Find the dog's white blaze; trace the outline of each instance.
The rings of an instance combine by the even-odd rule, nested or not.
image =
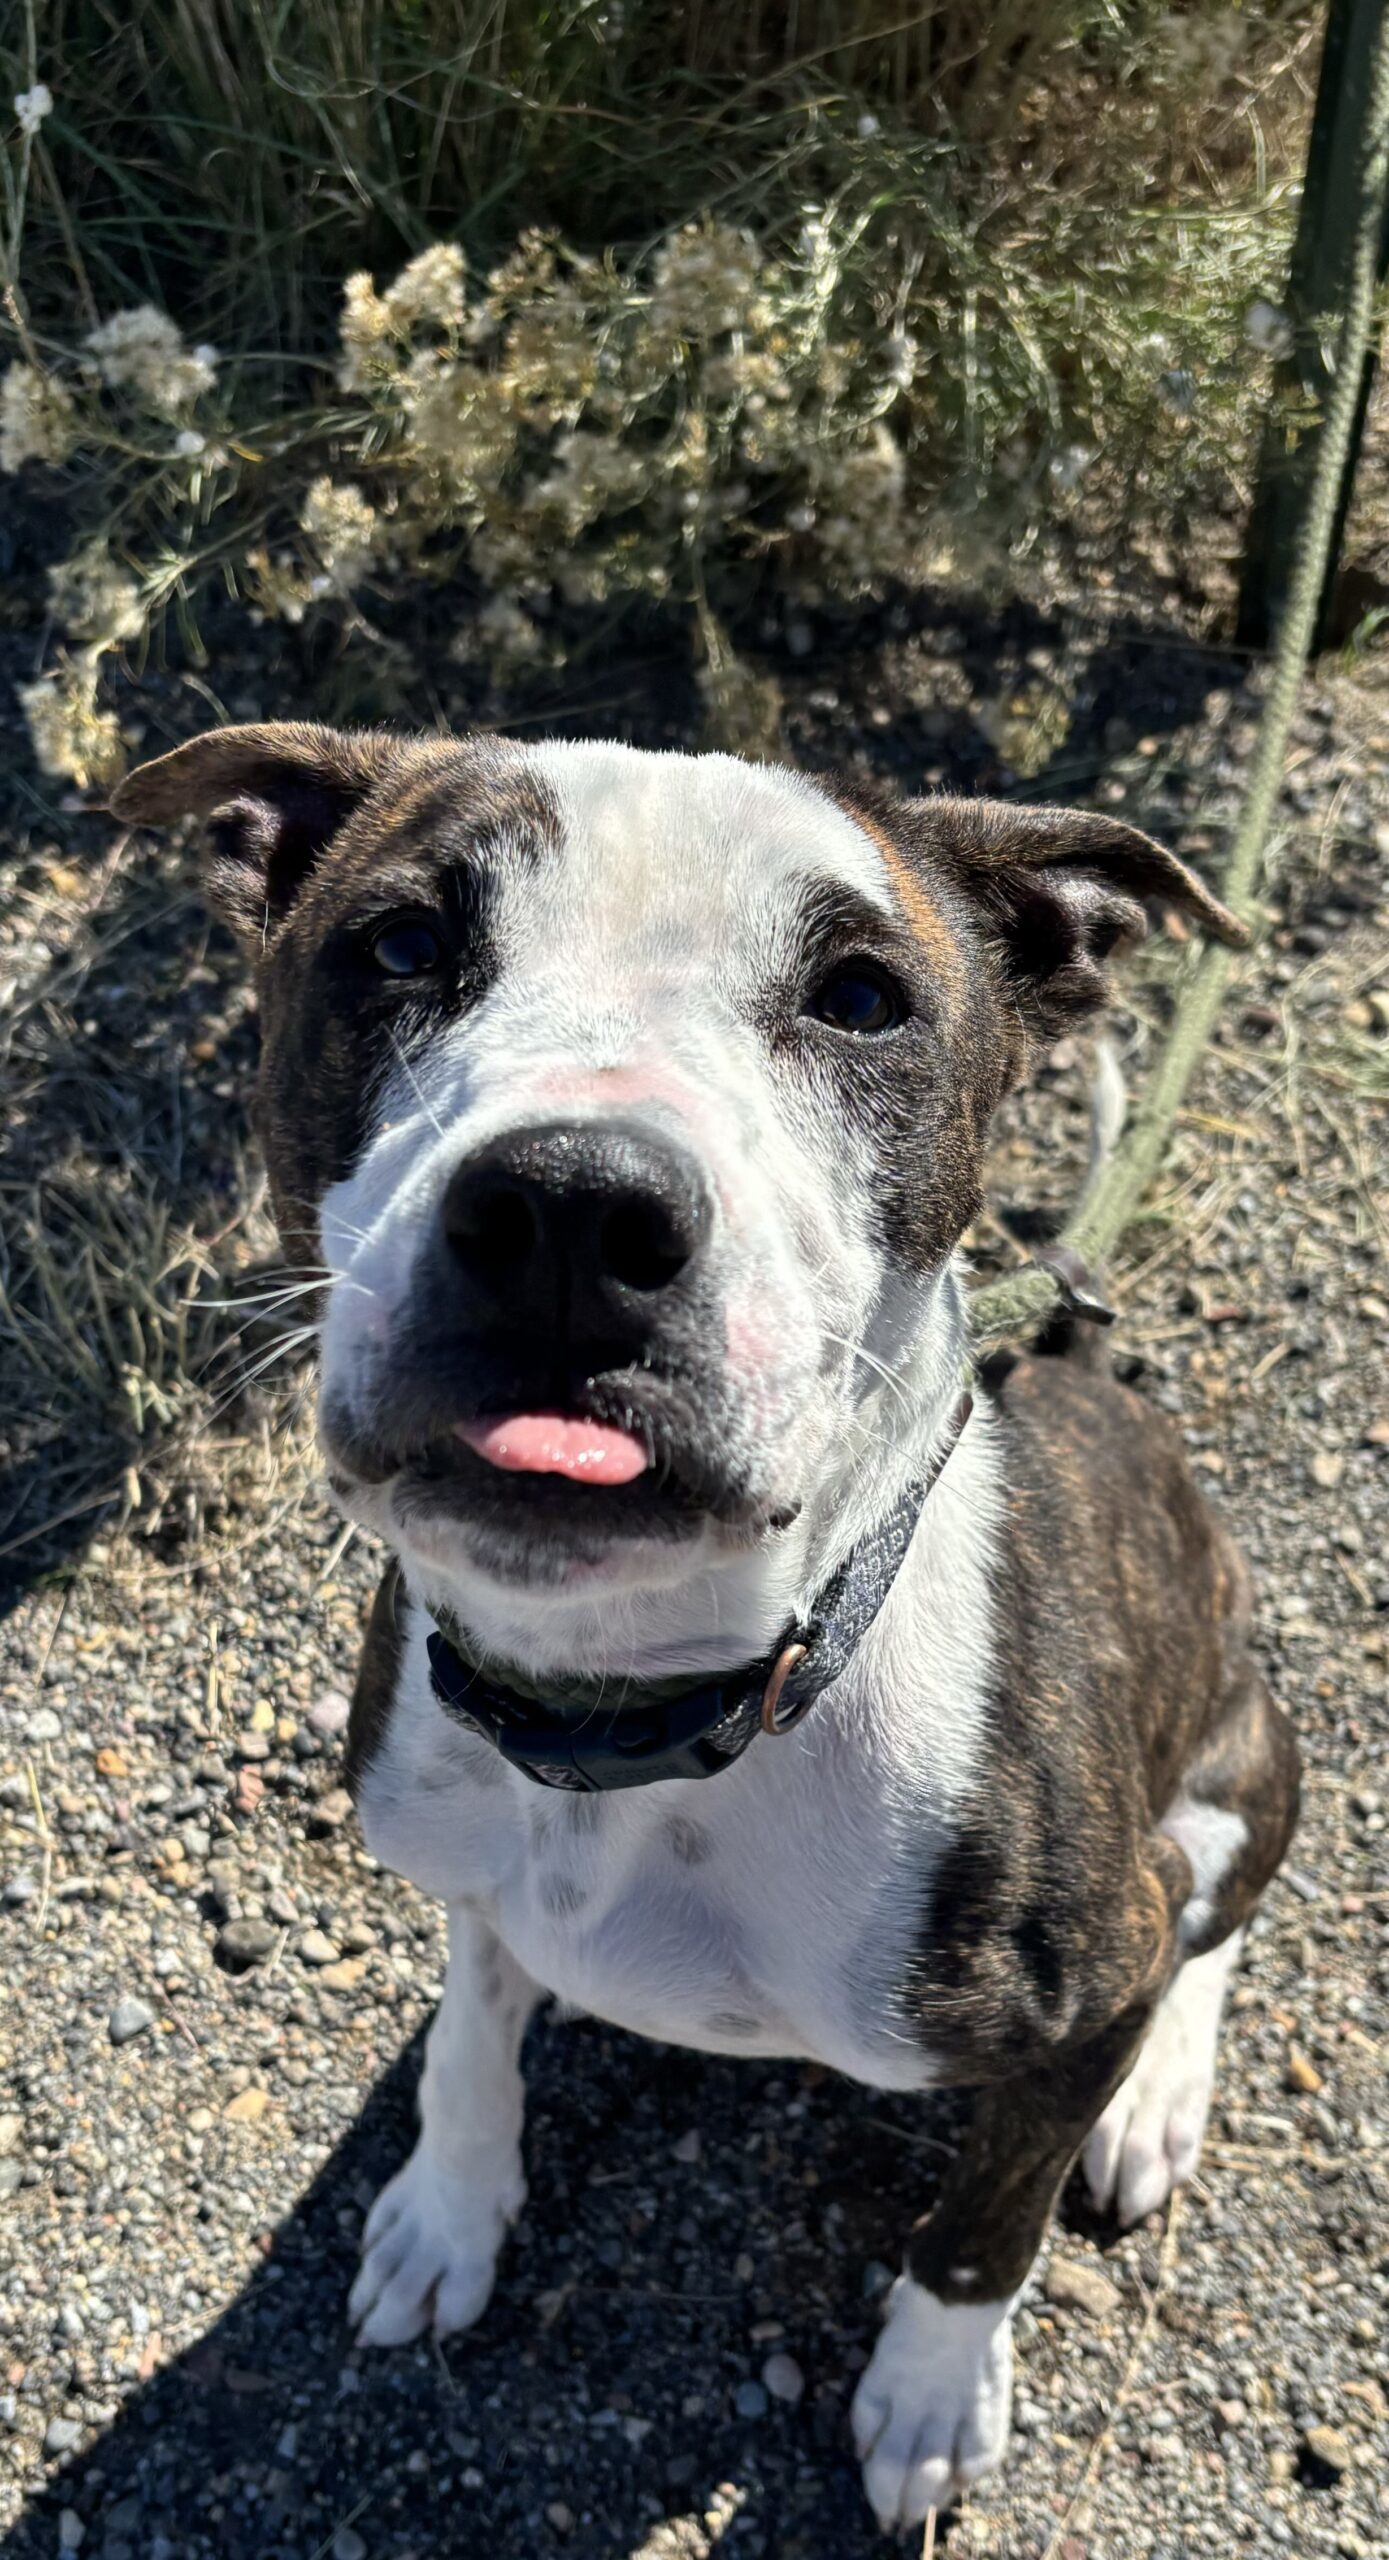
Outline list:
[[[1250,1835],[1243,1816],[1183,1793],[1170,1805],[1159,1826],[1185,1852],[1193,1872],[1193,1889],[1182,1911],[1178,1930],[1183,1944],[1191,1944],[1208,1930],[1220,1887]]]
[[[919,2088],[933,2077],[928,2047],[900,2006],[900,1986],[921,1922],[936,1853],[956,1826],[978,1766],[989,1701],[991,1637],[989,1579],[1003,1503],[988,1415],[969,1424],[927,1506],[909,1557],[882,1613],[843,1679],[791,1736],[758,1739],[734,1766],[709,1782],[668,1782],[610,1796],[577,1799],[537,1789],[446,1718],[430,1691],[422,1616],[415,1612],[395,1710],[361,1792],[365,1836],[378,1858],[447,1901],[468,1897],[531,1977],[576,2006],[658,2039],[728,2054],[808,2056],[875,2087]]]

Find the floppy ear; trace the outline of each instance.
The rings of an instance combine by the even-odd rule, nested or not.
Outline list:
[[[1156,841],[1121,820],[1074,811],[944,797],[910,804],[923,851],[945,866],[981,912],[1013,997],[1029,1030],[1053,1037],[1100,1005],[1107,995],[1103,963],[1146,933],[1145,899],[1179,908],[1216,939],[1236,949],[1249,943],[1249,929],[1215,899],[1196,875]]]
[[[318,857],[352,812],[382,780],[400,769],[419,746],[386,732],[338,732],[318,724],[290,722],[235,727],[210,732],[135,770],[116,787],[109,804],[114,816],[131,823],[166,826],[186,815],[211,816],[212,896],[242,940],[259,949],[288,911]]]

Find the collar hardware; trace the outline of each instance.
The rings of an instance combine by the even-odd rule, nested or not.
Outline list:
[[[463,1629],[435,1624],[426,1643],[437,1703],[459,1724],[486,1739],[506,1762],[536,1784],[571,1792],[606,1792],[669,1779],[702,1780],[732,1765],[759,1731],[780,1739],[795,1729],[825,1690],[839,1679],[883,1606],[907,1553],[927,1499],[953,1453],[973,1408],[969,1392],[961,1396],[931,1466],[849,1553],[818,1597],[811,1618],[787,1628],[774,1655],[688,1689],[640,1691],[624,1685],[556,1698],[511,1686],[487,1664],[469,1657]]]
[[[807,1657],[808,1649],[804,1643],[792,1642],[783,1647],[774,1664],[762,1697],[759,1723],[763,1732],[775,1736],[790,1732],[805,1717],[814,1701],[813,1692],[791,1701],[784,1708],[779,1705],[789,1677]]]

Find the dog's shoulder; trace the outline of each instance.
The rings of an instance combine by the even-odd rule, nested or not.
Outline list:
[[[1106,1362],[1080,1358],[1023,1356],[1001,1367],[989,1390],[995,1411],[1009,1509],[1001,1599],[1015,1594],[1015,1618],[1026,1612],[1051,1651],[1077,1670],[1111,1639],[1123,1645],[1131,1671],[1144,1676],[1170,1650],[1188,1662],[1203,1629],[1212,1641],[1235,1600],[1232,1544],[1192,1477],[1180,1433],[1166,1415],[1113,1375]]]
[[[1022,1356],[992,1364],[983,1375],[1006,1506],[991,1579],[991,1699],[973,1799],[934,1871],[918,1954],[923,2030],[963,2079],[989,2075],[1001,2055],[1062,2038],[1105,1990],[1108,1955],[1138,1897],[1148,1843],[1219,1703],[1231,1626],[1241,1622],[1247,1589],[1237,1551],[1191,1479],[1179,1433],[1151,1404],[1090,1359]]]

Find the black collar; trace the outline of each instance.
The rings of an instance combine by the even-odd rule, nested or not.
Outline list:
[[[571,1791],[603,1791],[670,1779],[700,1779],[716,1774],[738,1758],[759,1729],[774,1735],[787,1734],[843,1672],[885,1601],[904,1560],[926,1500],[958,1443],[972,1409],[972,1397],[964,1393],[926,1475],[913,1481],[883,1520],[858,1541],[818,1596],[808,1619],[791,1622],[773,1653],[700,1686],[641,1691],[617,1685],[611,1704],[527,1696],[467,1657],[456,1642],[438,1626],[428,1636],[428,1653],[435,1696],[451,1717],[487,1739],[510,1764],[539,1784]]]

